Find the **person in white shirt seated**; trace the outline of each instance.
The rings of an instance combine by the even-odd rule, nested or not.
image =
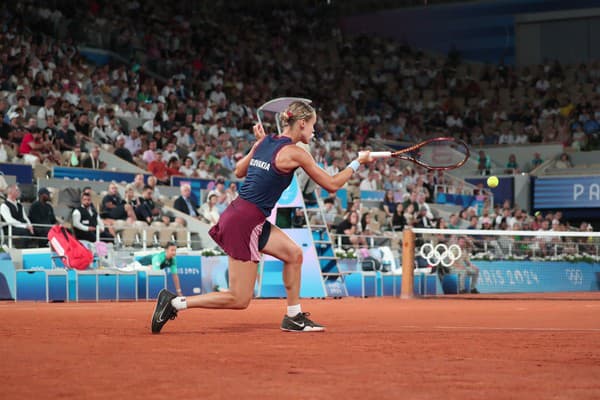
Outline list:
[[[199,210],[200,215],[212,226],[216,224],[219,220],[220,214],[217,208],[218,197],[216,193],[209,193],[206,203],[203,203]]]
[[[21,237],[19,238],[13,239],[13,246],[16,248],[32,247],[37,245],[37,241],[32,239],[26,238],[34,235],[34,229],[25,211],[23,206],[19,200],[21,193],[19,187],[16,185],[10,185],[7,189],[7,197],[4,203],[0,207],[0,214],[4,222],[12,227],[12,237]],[[4,229],[4,234],[8,235],[8,225]]]

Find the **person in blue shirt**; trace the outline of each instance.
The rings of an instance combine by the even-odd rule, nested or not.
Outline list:
[[[246,309],[253,297],[258,265],[262,252],[284,261],[283,279],[287,297],[287,310],[280,327],[283,331],[309,332],[324,331],[325,327],[309,319],[309,313],[302,312],[299,298],[303,249],[278,227],[272,225],[266,220],[282,193],[289,185],[297,168],[301,168],[318,184],[331,193],[341,188],[358,169],[360,165],[372,161],[369,151],[363,152],[343,170],[332,176],[318,166],[311,154],[296,144],[301,143],[308,144],[313,136],[317,117],[314,108],[304,101],[294,101],[279,116],[283,131],[280,136],[267,136],[259,123],[253,129],[257,140],[247,155],[237,162],[234,172],[236,177],[245,179],[238,196],[221,215],[217,224],[210,229],[209,234],[229,256],[229,291],[209,293],[185,298],[164,290],[159,294],[152,320],[152,333],[158,333],[169,319],[174,319],[179,311],[189,308]]]

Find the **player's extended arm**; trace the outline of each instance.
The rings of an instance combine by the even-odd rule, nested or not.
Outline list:
[[[329,192],[334,192],[341,188],[351,177],[355,171],[351,168],[346,168],[335,175],[331,176],[325,170],[318,166],[311,154],[298,146],[286,146],[277,156],[276,160],[277,168],[283,171],[290,171],[300,166],[314,181]],[[369,152],[361,152],[357,161],[362,164],[372,161]]]

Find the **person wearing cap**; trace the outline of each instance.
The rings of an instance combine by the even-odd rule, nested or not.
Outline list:
[[[38,226],[41,225],[53,225],[58,223],[55,213],[50,201],[51,195],[50,191],[47,188],[43,187],[38,190],[38,200],[34,201],[30,207],[28,215],[29,219],[34,226],[35,236],[42,238],[38,242],[38,246],[41,247],[45,246],[47,241],[47,235],[50,229],[50,226]]]
[[[146,120],[150,120],[154,119],[155,115],[155,111],[153,109],[153,102],[151,98],[145,100],[140,108],[139,114],[139,118],[145,121]]]

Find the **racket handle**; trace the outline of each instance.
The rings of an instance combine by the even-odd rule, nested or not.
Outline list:
[[[392,153],[389,151],[380,151],[378,152],[370,152],[370,156],[374,159],[383,158],[390,158]]]

